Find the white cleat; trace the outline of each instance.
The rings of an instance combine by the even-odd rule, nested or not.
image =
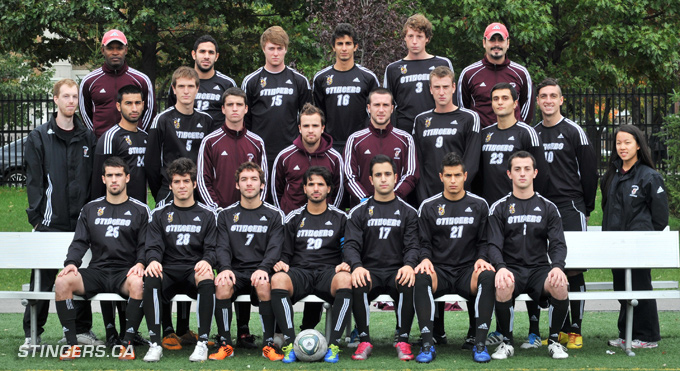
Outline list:
[[[550,345],[549,343],[548,349],[550,354],[553,359],[564,359],[568,358],[567,348],[557,342],[552,341]]]
[[[208,356],[208,351],[207,342],[205,341],[198,341],[194,350],[192,354],[190,355],[189,360],[192,362],[202,362],[207,360]]]
[[[512,345],[502,342],[496,349],[494,353],[491,356],[492,359],[497,360],[501,360],[509,358],[513,356],[514,356],[514,348]]]
[[[157,344],[158,343],[152,343],[149,347],[148,351],[143,359],[146,362],[156,362],[160,361],[160,360],[163,355],[163,348],[162,346]]]

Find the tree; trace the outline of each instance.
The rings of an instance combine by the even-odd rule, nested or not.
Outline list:
[[[0,96],[35,95],[45,96],[51,90],[52,86],[51,78],[53,74],[51,71],[39,71],[33,68],[24,60],[23,56],[15,54],[8,54],[0,56]]]

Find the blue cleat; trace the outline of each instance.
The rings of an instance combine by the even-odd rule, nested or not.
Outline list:
[[[338,346],[333,344],[328,346],[328,349],[326,354],[324,357],[324,361],[328,363],[337,363],[339,360],[339,354],[340,350]]]
[[[426,346],[428,345],[421,347],[421,351],[420,352],[416,357],[416,362],[421,363],[428,363],[432,361],[436,358],[436,352],[434,346]]]
[[[478,346],[480,345],[476,345],[473,349],[473,359],[475,362],[482,363],[487,363],[489,362],[491,358],[485,345],[482,351],[478,351]]]
[[[295,352],[293,348],[293,344],[289,344],[289,345],[283,347],[282,350],[284,354],[284,358],[282,360],[283,363],[292,363],[296,361],[296,357]]]

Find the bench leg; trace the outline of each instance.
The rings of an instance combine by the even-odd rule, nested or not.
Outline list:
[[[326,318],[325,323],[325,334],[327,342],[330,342],[331,331],[332,327],[332,306],[328,303],[324,302],[323,307],[325,310],[325,314]]]
[[[628,300],[626,307],[626,318],[625,351],[628,356],[635,356],[635,354],[632,350],[633,314],[634,307],[638,302],[635,300]],[[626,291],[632,291],[632,269],[625,269],[625,287]]]
[[[37,327],[37,301],[29,301],[30,311],[31,345],[37,345],[38,332]],[[41,283],[41,274],[40,269],[36,269],[34,273],[34,287],[33,287],[36,292],[40,291]]]

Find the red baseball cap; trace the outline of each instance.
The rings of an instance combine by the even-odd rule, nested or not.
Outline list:
[[[125,35],[119,30],[115,29],[111,29],[105,33],[102,39],[102,45],[106,46],[107,45],[113,41],[117,41],[123,44],[123,45],[127,45],[128,43]]]
[[[484,33],[484,37],[488,40],[489,39],[495,34],[499,34],[505,39],[509,38],[509,34],[507,29],[503,24],[499,23],[495,22],[497,23],[492,23],[488,25]]]

